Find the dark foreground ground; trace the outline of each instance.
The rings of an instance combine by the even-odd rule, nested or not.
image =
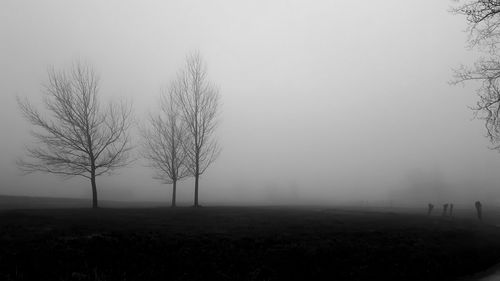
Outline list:
[[[197,209],[184,207],[176,209],[165,208],[135,209],[68,209],[8,210],[0,211],[0,280],[452,280],[484,270],[500,261],[500,231],[497,227],[479,224],[472,220],[444,218],[386,212],[365,212],[341,209],[210,207]]]

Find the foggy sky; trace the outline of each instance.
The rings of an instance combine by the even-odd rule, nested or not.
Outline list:
[[[474,119],[468,107],[475,103],[474,85],[450,86],[452,68],[471,63],[481,55],[466,49],[465,18],[448,13],[454,2],[445,0],[323,1],[51,1],[7,1],[0,2],[0,131],[0,194],[90,198],[90,184],[83,178],[63,179],[55,175],[34,174],[23,177],[15,165],[16,158],[24,155],[23,147],[33,143],[28,126],[17,107],[16,96],[27,97],[38,105],[42,99],[41,86],[46,80],[48,67],[64,68],[77,58],[91,63],[101,75],[101,96],[103,100],[125,98],[134,101],[136,119],[142,121],[149,110],[155,110],[160,88],[173,79],[189,51],[199,50],[208,64],[209,78],[221,88],[221,121],[216,135],[223,149],[219,158],[200,180],[200,199],[202,204],[270,204],[296,202],[333,202],[337,200],[392,200],[405,191],[410,197],[416,194],[439,201],[464,197],[489,201],[500,200],[500,154],[489,149],[482,122]],[[140,160],[131,166],[97,180],[100,199],[129,200],[169,200],[171,188],[152,179],[153,172]],[[179,184],[179,201],[190,204],[194,187],[190,179]]]

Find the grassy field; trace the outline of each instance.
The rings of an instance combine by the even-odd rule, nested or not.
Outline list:
[[[169,208],[59,209],[0,210],[0,280],[375,280],[453,280],[484,270],[500,261],[500,231],[497,227],[481,224],[469,219],[431,217],[415,214],[319,208],[284,208],[206,207],[197,209],[187,207],[174,209]]]

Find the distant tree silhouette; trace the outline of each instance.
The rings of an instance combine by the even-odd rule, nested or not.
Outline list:
[[[90,180],[92,189],[92,208],[98,208],[96,177],[124,166],[129,163],[129,152],[131,148],[128,130],[131,124],[131,106],[124,103],[112,103],[102,106],[98,98],[99,88],[99,78],[91,66],[76,61],[68,70],[61,71],[49,70],[48,75],[48,82],[44,87],[45,97],[44,102],[45,108],[49,114],[45,116],[41,113],[26,99],[22,100],[18,98],[18,104],[26,119],[39,130],[32,130],[33,135],[37,140],[37,146],[28,148],[28,159],[22,159],[18,161],[18,165],[24,172],[29,173],[38,171],[68,176],[81,176]]]
[[[434,206],[433,204],[429,203],[428,206],[428,210],[427,214],[430,216],[433,210]]]
[[[500,1],[496,0],[474,0],[458,6],[452,10],[454,13],[465,16],[468,26],[467,30],[469,34],[468,42],[471,48],[476,48],[486,55],[478,59],[472,67],[462,66],[456,70],[452,84],[457,84],[469,81],[476,81],[481,83],[477,91],[479,99],[475,106],[472,107],[475,116],[479,119],[484,120],[487,136],[493,145],[492,149],[500,150],[500,121],[499,117],[500,109],[500,57],[498,53],[497,47],[500,42]]]
[[[173,91],[175,96],[175,100],[180,110],[181,119],[184,125],[187,129],[187,136],[184,148],[186,155],[186,166],[191,176],[195,178],[194,206],[199,207],[198,195],[199,187],[199,178],[215,160],[220,152],[220,148],[214,137],[215,130],[217,125],[217,120],[219,101],[219,96],[218,89],[208,81],[206,65],[197,51],[187,56],[185,67],[179,73]]]
[[[480,201],[476,201],[475,204],[475,206],[477,214],[479,220],[482,221],[482,205]]]
[[[443,204],[443,211],[442,216],[446,216],[447,214],[448,204]]]
[[[185,165],[186,155],[183,145],[186,141],[187,135],[186,127],[181,122],[178,107],[174,99],[174,94],[178,86],[173,83],[167,91],[162,91],[160,99],[160,113],[149,116],[149,125],[141,130],[143,138],[143,147],[142,154],[149,162],[150,166],[156,170],[155,178],[167,184],[172,184],[172,207],[176,207],[176,197],[177,181],[189,175],[188,171]]]

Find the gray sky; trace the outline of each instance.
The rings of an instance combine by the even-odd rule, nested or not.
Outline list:
[[[41,99],[41,85],[46,79],[48,66],[65,67],[77,58],[92,63],[101,75],[101,95],[103,99],[133,99],[137,118],[144,119],[147,111],[155,109],[160,87],[168,83],[182,65],[186,54],[193,50],[199,50],[207,62],[210,79],[219,86],[222,101],[221,122],[216,135],[224,151],[202,178],[200,190],[201,203],[239,203],[326,202],[332,200],[391,200],[402,190],[414,190],[418,186],[445,186],[436,200],[472,195],[479,200],[500,200],[500,189],[495,190],[500,180],[500,154],[490,151],[481,120],[472,120],[472,112],[466,107],[475,104],[474,85],[453,87],[448,85],[454,67],[473,62],[479,55],[466,49],[465,19],[447,12],[454,2],[445,0],[323,1],[60,1],[21,1],[8,0],[0,2],[0,91],[2,98],[0,105],[0,194],[89,197],[91,185],[82,178],[64,180],[57,176],[36,174],[22,177],[15,164],[15,158],[23,155],[23,145],[32,143],[27,125],[16,106],[16,95],[28,97],[37,104]],[[125,200],[169,200],[170,188],[151,179],[152,172],[139,161],[113,175],[97,178],[101,198]],[[180,202],[191,202],[193,188],[191,179],[180,184]]]

